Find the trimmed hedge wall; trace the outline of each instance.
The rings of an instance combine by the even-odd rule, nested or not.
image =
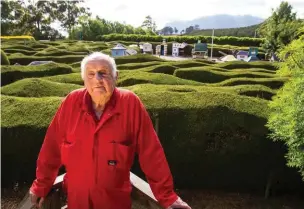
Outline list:
[[[24,55],[28,55],[30,56],[35,54],[37,52],[35,51],[31,51],[20,49],[14,49],[8,48],[3,50],[7,53],[13,54],[11,53],[22,53]]]
[[[152,62],[135,63],[130,63],[117,65],[118,70],[129,70],[142,68],[158,65],[163,63],[167,63],[165,62],[155,61],[150,61]]]
[[[230,86],[241,85],[245,85],[252,84],[250,85],[258,84],[266,86],[273,89],[277,89],[281,88],[288,79],[289,78],[231,78],[219,83],[209,85],[212,86]]]
[[[10,65],[10,62],[6,54],[2,49],[1,51],[1,65]]]
[[[144,54],[139,54],[137,55],[128,56],[116,57],[115,60],[116,64],[118,65],[130,63],[136,63],[147,62],[156,61],[163,62],[163,59],[156,57],[152,55]]]
[[[21,65],[27,65],[33,61],[51,61],[59,63],[65,63],[67,64],[77,62],[82,60],[85,56],[86,55],[68,55],[64,56],[22,56],[24,57],[20,56],[16,57],[17,56],[9,56],[9,61],[10,59],[11,64],[19,63]]]
[[[55,75],[72,73],[72,68],[69,66],[64,64],[52,63],[48,63],[48,64],[29,66],[22,66],[16,65],[12,66],[2,66],[1,71],[2,82],[1,83],[2,86],[9,84],[21,79],[26,78],[37,77],[41,77]]]
[[[255,190],[263,192],[270,172],[274,170],[278,189],[301,189],[303,184],[299,175],[292,169],[285,166],[284,154],[286,150],[282,144],[266,139],[268,133],[265,125],[268,114],[267,101],[218,91],[198,92],[147,92],[136,92],[147,108],[153,122],[155,122],[155,113],[159,113],[159,137],[164,148],[177,188],[197,189],[196,188],[212,189]],[[26,98],[2,96],[2,145],[3,149],[2,154],[3,161],[2,168],[6,172],[2,174],[2,182],[7,184],[13,181],[26,182],[31,182],[35,175],[36,160],[48,125],[59,105],[61,99],[52,97],[46,98]],[[136,160],[132,171],[140,175]],[[26,141],[26,149],[23,148]],[[276,173],[277,169],[281,172]]]
[[[79,72],[77,73],[73,73],[69,74],[59,75],[44,77],[42,79],[48,80],[53,82],[66,83],[81,85],[84,85],[84,81],[83,81]]]
[[[267,73],[259,72],[252,72],[248,71],[240,72],[233,72],[225,71],[227,72],[215,70],[214,71],[212,67],[206,66],[208,67],[196,67],[194,68],[176,69],[173,75],[180,78],[192,80],[204,83],[215,83],[223,81],[227,79],[234,78],[242,77],[251,78],[267,78],[267,77],[271,78],[277,75]]]
[[[197,43],[198,39],[202,42],[212,43],[212,36],[157,36],[144,35],[128,34],[111,34],[107,35],[104,35],[100,36],[100,40],[103,41],[130,41],[134,42],[141,41],[158,42],[162,42],[164,38],[169,42],[177,41],[178,42],[186,42],[190,44]],[[224,45],[247,46],[259,46],[263,43],[264,39],[257,38],[239,37],[231,37],[224,36],[220,37],[214,37],[214,43],[217,44]]]
[[[261,68],[269,70],[277,70],[277,69],[276,65],[266,61],[262,61],[248,62],[242,61],[244,62],[236,61],[230,61],[232,62],[228,62],[220,63],[216,64],[216,67],[219,67],[227,69],[231,69],[248,68]]]
[[[56,96],[63,97],[73,90],[80,88],[82,88],[82,86],[73,84],[68,84],[53,82],[46,80],[38,78],[26,78],[28,79],[23,79],[10,84],[3,87],[1,89],[2,94],[7,95],[13,96],[28,97],[43,97]]]

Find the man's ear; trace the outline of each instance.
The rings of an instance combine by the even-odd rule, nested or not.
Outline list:
[[[119,71],[117,69],[116,73],[116,77],[115,81],[118,81]]]

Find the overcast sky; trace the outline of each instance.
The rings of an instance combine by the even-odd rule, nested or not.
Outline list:
[[[93,16],[97,15],[108,20],[123,22],[130,24],[136,27],[141,25],[146,15],[150,15],[156,22],[158,29],[160,29],[168,22],[176,20],[190,20],[204,16],[220,14],[243,15],[251,15],[266,18],[271,15],[271,9],[279,6],[281,0],[185,0],[110,0],[86,0],[86,6],[90,8]],[[293,6],[294,10],[298,15],[298,17],[304,18],[304,0],[290,0],[289,3]]]

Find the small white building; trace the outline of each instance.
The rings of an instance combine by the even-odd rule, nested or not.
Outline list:
[[[244,60],[248,59],[248,52],[246,51],[240,51],[236,54],[237,56],[237,60],[239,60],[246,61]]]
[[[144,43],[143,46],[143,53],[146,54],[144,53],[149,53],[153,54],[153,50],[152,45],[151,43]]]
[[[180,54],[181,49],[183,52],[183,50],[187,45],[187,43],[181,43],[176,42],[172,43],[172,56],[179,56]]]

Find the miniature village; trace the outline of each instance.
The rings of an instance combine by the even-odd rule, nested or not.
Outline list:
[[[184,42],[183,43],[173,42],[168,44],[164,38],[163,41],[156,45],[148,42],[133,44],[127,47],[119,43],[111,49],[111,55],[114,57],[134,55],[139,53],[144,54],[149,54],[160,57],[164,58],[169,57],[173,58],[200,59],[204,59],[217,62],[242,61],[247,62],[251,62],[261,60],[258,56],[258,47],[248,47],[248,51],[240,50],[230,50],[230,53],[220,51],[216,54],[220,54],[223,56],[212,56],[212,44],[202,43],[200,40],[195,44],[193,46]],[[272,61],[278,61],[272,56],[267,60]]]

